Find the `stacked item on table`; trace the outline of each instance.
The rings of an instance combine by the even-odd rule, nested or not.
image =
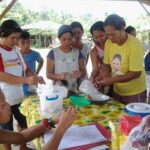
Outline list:
[[[79,90],[91,98],[90,101],[93,103],[99,104],[104,103],[110,99],[110,97],[101,93],[102,92],[99,92],[89,80],[83,80],[81,84],[80,85]]]

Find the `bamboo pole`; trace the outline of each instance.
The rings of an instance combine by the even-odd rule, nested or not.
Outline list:
[[[12,7],[15,3],[17,0],[12,0],[10,3],[1,14],[0,17],[0,22],[2,19]]]
[[[141,1],[138,1],[140,5],[141,5],[148,15],[150,18],[150,13]]]

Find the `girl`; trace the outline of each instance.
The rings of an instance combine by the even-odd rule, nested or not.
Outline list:
[[[83,58],[80,52],[76,48],[72,48],[72,37],[73,39],[72,28],[68,25],[65,25],[61,26],[58,32],[58,37],[60,41],[60,46],[50,51],[47,58],[47,78],[53,80],[54,82],[54,84],[65,85],[67,86],[69,90],[76,89],[77,87],[77,79],[79,79],[85,75],[85,67],[83,62]]]

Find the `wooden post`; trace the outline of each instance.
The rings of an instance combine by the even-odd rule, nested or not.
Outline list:
[[[150,18],[150,13],[146,8],[141,1],[138,1],[140,5],[141,5],[148,15]]]
[[[12,7],[15,3],[17,0],[12,0],[10,3],[1,14],[0,17],[0,22],[2,19]]]

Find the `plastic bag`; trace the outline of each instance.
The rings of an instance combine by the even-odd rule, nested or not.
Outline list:
[[[41,85],[38,89],[37,91],[40,99],[40,112],[43,117],[49,117],[59,114],[63,109],[63,98],[67,97],[68,90],[65,87],[57,85]]]
[[[79,90],[87,95],[89,95],[93,100],[98,101],[104,101],[109,99],[109,96],[107,96],[98,91],[90,81],[85,79],[85,81],[84,79],[80,85]]]
[[[146,150],[148,149],[149,142],[150,144],[150,115],[149,115],[145,117],[144,117],[142,121],[138,126],[131,130],[131,131],[127,140],[125,144],[123,145],[122,150],[124,150],[128,148],[129,148],[129,146],[133,148],[131,149]]]

